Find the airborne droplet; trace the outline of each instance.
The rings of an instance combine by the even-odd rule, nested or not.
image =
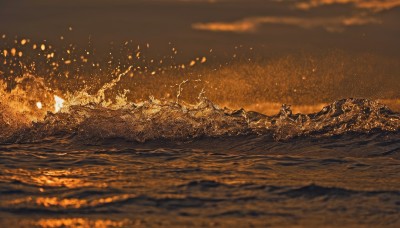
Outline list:
[[[11,50],[11,55],[14,56],[16,55],[16,50],[17,49],[13,48]]]

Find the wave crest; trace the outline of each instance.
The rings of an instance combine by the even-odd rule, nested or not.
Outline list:
[[[158,139],[169,140],[189,140],[202,137],[214,137],[248,135],[257,135],[268,136],[276,140],[286,140],[297,137],[326,137],[344,134],[350,132],[365,134],[378,131],[389,132],[398,132],[400,128],[400,114],[392,111],[388,107],[377,102],[365,99],[345,99],[337,101],[323,108],[320,112],[311,114],[293,114],[289,106],[283,104],[279,114],[272,116],[267,116],[260,113],[243,110],[232,110],[225,108],[221,108],[206,99],[201,100],[198,104],[192,105],[166,101],[162,101],[151,98],[149,100],[138,104],[128,102],[118,108],[104,107],[96,103],[90,103],[83,105],[72,105],[57,113],[48,112],[43,120],[24,125],[5,122],[7,112],[1,112],[0,125],[2,132],[0,141],[4,143],[32,142],[58,138],[69,138],[83,142],[93,142],[116,138],[130,141],[141,142]]]

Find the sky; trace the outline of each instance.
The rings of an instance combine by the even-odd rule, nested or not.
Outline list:
[[[231,53],[234,48],[241,45],[254,48],[260,55],[271,56],[302,51],[307,52],[316,52],[337,49],[353,52],[371,53],[400,59],[400,46],[397,41],[400,36],[400,0],[303,0],[299,1],[285,0],[136,0],[71,0],[67,1],[55,0],[0,0],[0,34],[11,36],[25,37],[35,40],[45,40],[51,43],[60,42],[61,35],[75,44],[87,44],[89,39],[98,50],[106,49],[110,42],[121,43],[130,40],[137,43],[150,43],[154,51],[161,53],[168,52],[171,44],[179,49],[181,55],[189,57],[205,53],[212,49],[217,54]]]

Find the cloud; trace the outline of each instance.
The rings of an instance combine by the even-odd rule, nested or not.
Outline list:
[[[325,5],[342,4],[351,4],[355,6],[356,8],[365,9],[376,12],[387,10],[400,6],[400,0],[306,0],[308,1],[298,3],[296,4],[297,8],[306,10],[317,7]]]
[[[192,28],[198,30],[203,30],[219,32],[224,32],[245,33],[256,32],[262,25],[267,24],[286,25],[299,27],[307,29],[322,28],[329,32],[340,32],[344,31],[346,27],[351,26],[357,26],[371,24],[376,24],[381,22],[373,17],[362,15],[356,15],[358,16],[344,17],[320,18],[311,18],[289,17],[272,17],[274,16],[267,17],[254,17],[246,18],[242,20],[231,22],[220,22],[202,23],[198,23],[192,24]]]

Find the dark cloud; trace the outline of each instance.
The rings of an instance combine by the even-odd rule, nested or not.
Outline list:
[[[306,10],[317,7],[326,5],[341,4],[352,4],[354,7],[362,9],[367,9],[376,12],[387,10],[400,6],[400,0],[310,0],[306,1],[300,2],[296,4],[297,8]]]

